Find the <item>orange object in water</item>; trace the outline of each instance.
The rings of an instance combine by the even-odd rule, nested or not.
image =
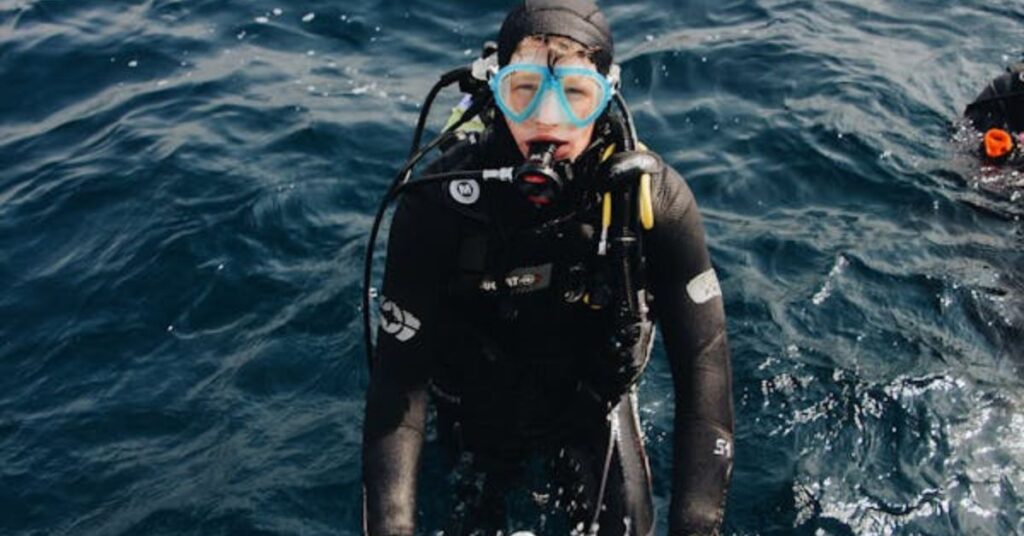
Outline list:
[[[986,155],[990,158],[1000,158],[1005,156],[1013,150],[1014,146],[1014,142],[1012,137],[1007,131],[996,128],[992,128],[985,133],[984,140],[984,144]]]

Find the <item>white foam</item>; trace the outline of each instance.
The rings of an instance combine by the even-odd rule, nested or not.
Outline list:
[[[833,292],[838,278],[842,273],[844,268],[850,263],[844,256],[839,255],[829,273],[823,286],[812,298],[813,305],[821,305]]]

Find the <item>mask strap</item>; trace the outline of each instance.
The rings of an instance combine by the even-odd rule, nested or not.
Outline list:
[[[610,84],[613,92],[618,92],[621,86],[621,68],[619,64],[613,64],[610,68],[607,77]]]

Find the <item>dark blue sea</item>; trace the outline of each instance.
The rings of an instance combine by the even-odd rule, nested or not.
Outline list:
[[[0,0],[0,535],[357,535],[360,531],[360,448],[364,392],[368,382],[360,322],[361,262],[376,205],[408,151],[420,103],[441,72],[468,63],[495,33],[511,2],[188,0]],[[987,82],[1024,54],[1024,5],[1018,1],[830,0],[605,1],[624,74],[623,92],[633,109],[642,139],[684,175],[698,198],[726,298],[737,416],[736,462],[724,532],[734,534],[1024,535],[1024,174],[982,166],[971,154],[981,137],[957,123],[963,108]],[[669,371],[660,346],[641,386],[642,414],[655,480],[660,535],[666,534],[673,404]],[[422,493],[429,498],[444,489],[428,448]],[[430,131],[437,132],[459,95],[452,90],[437,103]],[[436,535],[443,514],[425,507],[422,532]]]

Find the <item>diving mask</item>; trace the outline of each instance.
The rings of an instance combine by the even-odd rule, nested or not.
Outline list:
[[[586,67],[551,67],[537,64],[515,63],[500,69],[489,81],[497,105],[506,117],[515,123],[521,123],[536,114],[541,121],[552,123],[570,123],[578,127],[584,127],[593,122],[606,108],[614,93],[613,78]]]

